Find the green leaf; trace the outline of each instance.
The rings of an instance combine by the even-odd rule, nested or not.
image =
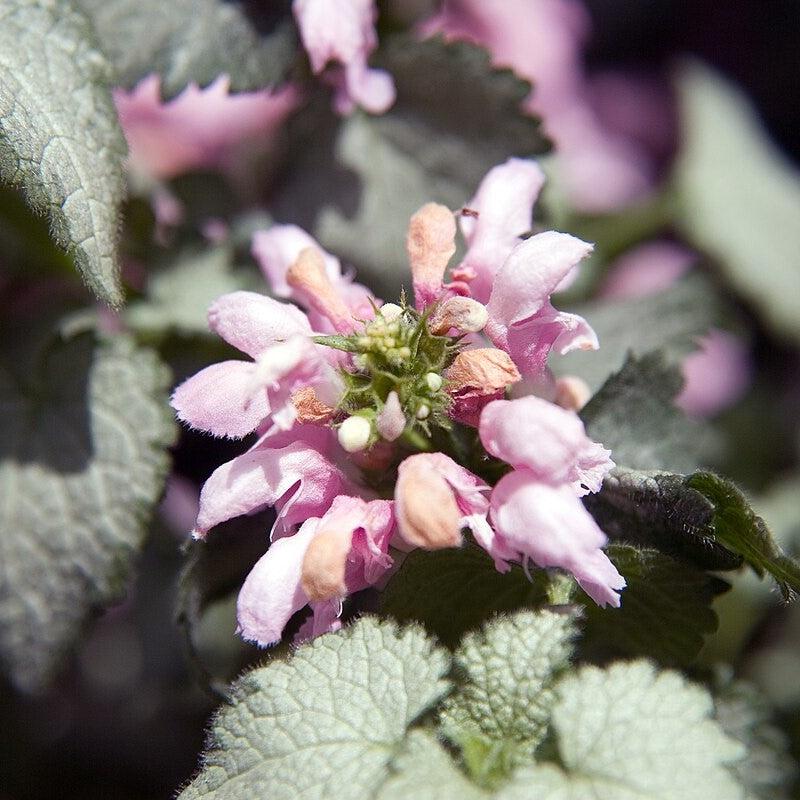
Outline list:
[[[586,317],[598,336],[600,347],[598,351],[575,352],[553,360],[553,368],[559,374],[575,374],[583,378],[593,391],[597,390],[611,374],[620,370],[630,355],[641,356],[661,349],[670,364],[678,364],[684,356],[696,348],[695,339],[721,320],[724,312],[719,296],[707,278],[699,274],[691,274],[664,291],[641,298],[621,300],[600,300],[573,306],[569,309]]]
[[[547,573],[542,570],[535,571],[533,583],[528,580],[520,567],[515,565],[507,574],[500,574],[487,554],[476,546],[469,545],[459,549],[446,549],[432,552],[414,551],[406,557],[400,569],[391,579],[381,597],[381,612],[401,622],[417,621],[445,644],[452,647],[458,644],[466,631],[477,629],[494,614],[526,607],[538,607],[547,601]]]
[[[146,298],[130,304],[124,316],[132,330],[149,335],[161,335],[172,332],[182,335],[209,334],[207,318],[208,307],[221,295],[238,290],[265,290],[264,284],[252,270],[235,269],[232,248],[221,246],[200,251],[192,249],[179,254],[173,262],[155,269],[149,279]]]
[[[434,736],[422,730],[413,730],[409,734],[404,748],[391,764],[392,774],[376,795],[376,800],[409,800],[409,798],[425,798],[425,800],[488,800],[489,795],[467,779],[456,766]]]
[[[544,763],[519,771],[508,786],[498,794],[499,800],[587,800],[743,800],[744,793],[726,767],[744,756],[743,746],[727,736],[712,718],[713,702],[705,689],[687,683],[678,673],[667,671],[659,673],[647,662],[618,663],[605,670],[587,666],[564,678],[557,684],[558,701],[553,709],[552,722],[557,744],[560,766]]]
[[[792,599],[800,590],[800,565],[781,551],[763,520],[753,512],[747,500],[733,483],[709,472],[697,472],[685,480],[688,487],[701,493],[713,505],[713,526],[715,540],[744,558],[745,562],[761,577],[766,571],[774,578],[785,600]]]
[[[577,632],[574,616],[567,612],[557,613],[549,611],[532,612],[524,611],[509,617],[500,617],[487,624],[482,632],[466,635],[453,660],[463,680],[456,693],[447,700],[441,713],[440,723],[442,733],[461,748],[465,763],[475,781],[486,786],[495,785],[510,773],[514,767],[531,760],[535,750],[546,734],[552,706],[555,700],[552,684],[556,676],[569,665]]]
[[[88,332],[69,338],[54,338],[31,367],[20,365],[16,350],[0,362],[0,485],[2,489],[0,552],[0,664],[19,689],[36,690],[50,679],[93,611],[122,598],[133,559],[145,536],[147,519],[161,491],[169,461],[166,449],[174,438],[174,425],[165,400],[170,375],[152,351],[136,347],[127,336],[98,340]]]
[[[678,222],[687,238],[717,259],[721,270],[739,292],[754,303],[777,332],[796,339],[800,338],[800,324],[796,299],[800,294],[800,229],[797,224],[800,213],[800,174],[769,139],[754,110],[743,92],[706,66],[694,61],[686,65],[679,75],[678,84],[683,132],[682,156],[677,165],[676,179],[682,208]]]
[[[271,208],[276,219],[295,222],[313,234],[328,249],[356,265],[364,281],[387,297],[397,297],[401,283],[410,284],[405,245],[406,229],[411,215],[427,202],[436,201],[455,209],[469,201],[487,170],[511,156],[521,157],[541,152],[545,146],[536,120],[520,111],[520,103],[531,87],[506,70],[492,70],[485,50],[463,43],[448,45],[437,39],[420,42],[404,36],[385,41],[379,64],[391,71],[399,91],[396,103],[388,113],[375,117],[357,113],[342,121],[331,116],[328,96],[321,99],[317,120],[306,114],[290,136],[296,156],[287,163],[285,184],[277,191]]]
[[[97,296],[114,307],[123,302],[117,258],[118,220],[124,189],[122,162],[126,149],[109,89],[110,67],[95,46],[89,22],[65,0],[9,0],[0,7],[0,180],[18,190],[35,213],[47,215],[53,240],[71,256],[88,286]]]
[[[588,434],[611,450],[614,460],[628,468],[641,470],[668,469],[681,472],[688,472],[697,466],[698,440],[702,439],[700,426],[689,420],[673,401],[684,382],[678,367],[668,365],[660,350],[641,357],[630,355],[621,370],[609,378],[581,412]]]
[[[262,36],[254,21],[247,16],[241,4],[216,0],[172,0],[168,3],[151,0],[77,0],[77,4],[92,18],[102,47],[116,68],[118,85],[130,88],[148,74],[159,73],[162,79],[162,93],[168,98],[178,94],[190,81],[205,87],[223,73],[230,76],[232,91],[244,91],[264,88],[283,80],[295,58],[296,38],[291,18],[284,18],[280,10],[268,21],[271,32]]]
[[[407,726],[440,699],[449,686],[443,678],[451,663],[446,651],[435,647],[417,626],[399,630],[395,624],[366,617],[342,632],[323,636],[300,648],[289,661],[272,663],[249,673],[236,685],[232,704],[220,711],[213,725],[209,747],[203,758],[203,770],[180,795],[181,800],[203,797],[225,800],[254,797],[352,800],[371,797],[388,776],[390,762],[403,743]]]
[[[715,597],[730,588],[726,582],[690,565],[652,549],[641,550],[627,545],[613,544],[607,548],[607,555],[626,579],[627,585],[622,594],[621,608],[601,608],[586,597],[583,631],[580,650],[582,657],[594,661],[605,661],[615,658],[648,657],[667,667],[686,667],[694,661],[704,643],[704,634],[715,632],[719,620],[711,605]]]
[[[664,472],[641,472],[617,467],[605,480],[600,492],[583,498],[584,502],[601,527],[613,541],[631,544],[644,548],[653,548],[681,560],[690,562],[703,569],[719,570],[736,569],[742,565],[742,558],[716,541],[714,527],[714,506],[704,495],[688,486],[686,476]]]
[[[790,754],[787,736],[774,724],[773,714],[763,695],[751,684],[722,677],[715,695],[716,717],[723,730],[730,736],[745,745],[747,753],[744,759],[732,765],[733,773],[747,791],[747,800],[789,800],[792,782],[798,773],[798,768]]]

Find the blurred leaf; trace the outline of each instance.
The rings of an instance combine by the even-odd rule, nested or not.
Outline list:
[[[558,698],[552,717],[560,765],[543,763],[520,770],[498,795],[498,800],[583,800],[590,797],[594,800],[709,800],[742,800],[743,792],[728,770],[728,765],[742,758],[744,747],[726,735],[712,718],[713,702],[705,689],[687,683],[680,674],[670,671],[658,672],[647,661],[615,664],[605,670],[588,666],[561,679],[555,688]]]
[[[243,289],[265,290],[265,286],[253,270],[237,270],[233,265],[233,250],[225,245],[201,250],[189,249],[177,255],[173,262],[154,269],[149,278],[146,297],[131,304],[125,314],[126,322],[134,331],[157,336],[172,332],[182,335],[209,334],[207,315],[209,306],[221,295]]]
[[[796,313],[800,290],[800,174],[769,139],[755,112],[743,92],[706,66],[694,61],[686,65],[678,75],[678,85],[683,125],[683,148],[676,175],[681,204],[680,225],[688,239],[717,259],[721,269],[737,291],[757,305],[767,321],[780,334],[800,339],[800,316]]]
[[[722,308],[719,296],[707,278],[695,272],[664,291],[641,298],[619,300],[599,300],[570,307],[570,311],[578,313],[586,318],[598,335],[600,346],[598,351],[577,351],[553,360],[553,368],[559,374],[575,374],[584,379],[594,392],[614,373],[621,369],[629,355],[642,356],[657,350],[662,351],[669,363],[678,364],[683,357],[696,348],[695,337],[704,333],[721,318]]]
[[[399,91],[396,103],[388,113],[375,117],[357,113],[341,121],[332,117],[327,96],[320,101],[317,119],[306,114],[290,136],[296,158],[288,160],[285,184],[277,190],[271,209],[276,219],[300,224],[327,248],[355,264],[364,278],[391,297],[397,294],[402,283],[410,284],[404,240],[410,216],[426,202],[437,201],[456,209],[469,201],[487,170],[511,156],[522,157],[542,152],[545,146],[537,121],[520,110],[520,103],[531,87],[507,70],[492,70],[486,51],[466,43],[444,44],[439,38],[422,42],[398,35],[385,41],[378,62],[392,73]]]
[[[0,486],[2,490],[2,535],[0,539],[0,663],[18,688],[35,691],[49,680],[92,612],[122,598],[133,558],[145,537],[147,519],[160,494],[169,462],[166,449],[173,439],[174,428],[165,397],[170,375],[152,351],[136,347],[127,336],[98,339],[88,332],[69,338],[54,337],[31,368],[20,368],[16,353],[6,354],[0,367]]]
[[[714,511],[712,524],[715,540],[743,557],[746,563],[761,577],[766,571],[774,578],[785,600],[793,599],[800,590],[800,565],[781,551],[763,520],[753,512],[746,498],[730,481],[708,472],[698,472],[686,478],[686,486],[701,493],[712,503]]]
[[[726,582],[692,566],[652,549],[641,550],[627,545],[613,544],[607,548],[607,555],[626,579],[627,585],[622,594],[621,608],[601,608],[586,598],[581,656],[594,661],[616,658],[647,657],[666,667],[686,667],[694,661],[704,643],[704,635],[716,631],[717,616],[710,606],[714,598],[730,587]]]
[[[98,297],[113,306],[119,306],[123,300],[118,274],[117,249],[119,212],[125,189],[121,162],[126,150],[109,89],[110,67],[95,46],[89,22],[65,0],[8,0],[0,10],[0,180],[19,190],[30,207],[37,213],[48,216],[52,239],[71,256],[87,284]]]
[[[445,702],[440,719],[441,732],[462,749],[462,756],[472,777],[482,786],[493,786],[510,774],[514,767],[532,760],[534,751],[546,735],[551,710],[555,700],[552,684],[556,676],[569,666],[577,631],[574,615],[568,613],[522,611],[510,617],[498,617],[487,624],[480,633],[467,634],[455,654],[454,661],[462,682],[455,693]]]
[[[715,693],[716,718],[725,733],[744,744],[747,749],[746,758],[731,765],[731,770],[746,790],[746,800],[789,800],[791,783],[799,771],[788,750],[789,746],[787,736],[774,724],[772,712],[764,697],[754,686],[743,681],[735,681],[723,678]]]
[[[412,798],[424,798],[428,800],[487,800],[490,796],[465,777],[435,737],[423,730],[412,730],[408,735],[404,747],[391,764],[392,774],[375,796],[377,800],[408,800]]]
[[[459,549],[447,549],[430,552],[418,550],[408,554],[399,570],[392,578],[381,596],[381,612],[402,622],[417,621],[449,647],[457,645],[466,631],[474,630],[496,613],[527,607],[537,607],[547,602],[547,573],[541,569],[534,572],[534,581],[529,581],[519,566],[514,565],[509,573],[502,574],[497,571],[490,557],[477,546],[469,545]]]
[[[175,96],[191,82],[204,86],[212,82],[221,74],[229,75],[233,92],[261,89],[282,81],[295,59],[296,37],[291,19],[278,20],[268,35],[262,35],[240,4],[221,0],[172,0],[166,3],[155,0],[77,0],[77,4],[92,18],[102,47],[118,71],[116,84],[129,89],[148,74],[157,73],[162,76],[161,88],[165,99]]]
[[[588,434],[611,450],[613,459],[628,468],[644,470],[665,469],[687,472],[696,467],[698,446],[702,438],[700,426],[688,419],[682,411],[675,406],[674,399],[684,383],[679,367],[668,364],[661,350],[639,357],[630,354],[622,369],[608,379],[581,412]]]
[[[340,633],[323,636],[302,647],[287,662],[275,662],[246,674],[235,687],[232,704],[222,709],[213,724],[209,748],[203,757],[203,770],[180,795],[181,800],[206,797],[222,800],[257,797],[354,800],[373,796],[388,775],[391,760],[402,745],[409,724],[439,700],[449,686],[443,678],[451,662],[446,652],[435,647],[417,626],[400,630],[392,623],[366,617]]]

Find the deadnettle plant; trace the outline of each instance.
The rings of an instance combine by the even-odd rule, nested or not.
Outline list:
[[[277,299],[242,291],[218,298],[209,311],[209,327],[248,357],[210,366],[179,386],[171,399],[181,421],[214,435],[239,438],[255,432],[258,441],[245,453],[218,468],[203,487],[194,536],[200,538],[221,521],[269,507],[277,509],[271,545],[244,583],[237,606],[241,636],[265,646],[278,641],[291,615],[308,605],[313,612],[298,634],[304,639],[336,628],[347,595],[384,582],[403,551],[459,547],[468,531],[502,573],[511,563],[567,570],[598,604],[618,606],[625,581],[602,550],[607,538],[581,503],[581,496],[596,491],[613,465],[609,451],[589,439],[576,412],[587,394],[577,379],[554,381],[547,367],[548,353],[597,348],[597,337],[583,318],[554,309],[549,296],[569,283],[591,246],[569,235],[550,231],[521,238],[530,228],[531,211],[544,179],[535,162],[512,159],[490,171],[459,219],[468,248],[462,261],[455,265],[456,214],[441,205],[427,204],[410,219],[407,241],[414,299],[383,303],[341,270],[341,263],[295,226],[279,225],[255,235],[252,249]]]

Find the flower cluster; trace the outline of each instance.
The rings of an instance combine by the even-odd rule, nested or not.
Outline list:
[[[250,450],[218,468],[203,487],[194,535],[201,538],[221,521],[274,506],[276,513],[271,546],[247,578],[239,596],[238,617],[242,636],[265,646],[278,640],[290,616],[308,604],[314,612],[299,633],[302,639],[336,628],[345,596],[385,580],[403,551],[460,546],[466,530],[504,572],[511,561],[566,569],[598,604],[618,606],[625,581],[602,551],[607,540],[579,498],[597,490],[613,464],[608,451],[588,438],[576,411],[586,396],[576,379],[556,381],[547,368],[548,353],[597,348],[597,338],[585,319],[553,308],[550,294],[569,283],[591,246],[567,234],[549,231],[524,238],[544,176],[535,162],[512,159],[490,171],[459,219],[468,250],[460,264],[449,266],[455,251],[456,215],[444,206],[427,204],[410,219],[407,242],[415,302],[384,303],[342,271],[340,263],[297,227],[282,224],[254,235],[253,251],[275,295],[294,304],[245,291],[219,297],[209,311],[210,328],[250,358],[212,365],[178,386],[171,401],[181,421],[215,435],[237,438],[255,432],[259,437]]]

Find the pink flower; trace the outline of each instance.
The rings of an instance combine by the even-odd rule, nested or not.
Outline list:
[[[569,198],[578,209],[591,212],[607,211],[639,198],[651,187],[654,168],[645,152],[633,140],[603,128],[593,108],[591,94],[583,72],[581,49],[589,31],[590,21],[584,7],[575,0],[444,0],[441,12],[423,25],[421,32],[425,36],[441,33],[450,39],[464,39],[487,47],[496,66],[510,68],[533,83],[535,88],[525,105],[529,110],[543,117],[547,132],[556,141],[560,170]]]
[[[601,550],[608,540],[579,499],[581,495],[598,491],[604,477],[614,466],[608,451],[587,437],[580,419],[574,414],[535,396],[509,401],[501,400],[490,403],[482,413],[479,428],[481,440],[487,451],[510,464],[515,469],[500,480],[492,491],[489,517],[494,533],[487,541],[479,541],[493,557],[500,570],[509,558],[530,559],[540,567],[561,567],[571,572],[581,586],[597,604],[620,606],[619,592],[626,582]]]
[[[339,65],[326,74],[336,91],[333,103],[338,113],[346,115],[359,106],[372,113],[379,114],[385,112],[395,101],[395,88],[391,77],[385,71],[367,68],[367,60],[378,44],[374,25],[377,13],[373,0],[293,0],[293,10],[314,74],[320,74],[329,62],[335,62]]]
[[[204,89],[190,83],[178,97],[164,103],[160,98],[160,76],[153,74],[143,79],[133,90],[114,89],[114,99],[120,120],[130,149],[129,168],[155,178],[170,178],[193,169],[226,169],[232,166],[244,142],[269,140],[298,105],[300,98],[296,87],[286,86],[278,90],[267,90],[229,95],[230,82],[227,76],[221,76]]]
[[[209,326],[227,342],[252,357],[254,361],[231,360],[212,365],[186,380],[173,393],[171,402],[181,420],[193,427],[220,436],[241,438],[272,421],[280,427],[291,427],[294,416],[290,401],[291,393],[300,385],[319,385],[331,393],[336,392],[336,381],[330,365],[321,350],[310,341],[311,328],[304,314],[296,308],[255,293],[240,291],[220,297],[209,309]]]
[[[538,377],[545,373],[550,350],[564,354],[576,349],[598,349],[597,336],[587,322],[578,315],[558,311],[550,304],[550,296],[573,273],[579,262],[591,252],[592,246],[570,235],[548,231],[533,236],[517,245],[495,275],[487,307],[489,318],[485,331],[494,344],[510,354],[523,377]]]
[[[314,247],[321,256],[325,274],[335,295],[347,308],[350,316],[357,319],[368,319],[374,316],[374,305],[381,304],[365,286],[353,281],[352,275],[343,274],[339,259],[327,252],[307,233],[295,225],[276,225],[265,231],[258,231],[254,234],[251,251],[275,296],[291,299],[309,308],[309,317],[315,330],[332,333],[335,327],[327,314],[318,314],[308,303],[308,296],[287,282],[287,275],[303,250]]]
[[[682,367],[685,384],[675,403],[689,415],[702,418],[714,416],[734,404],[746,391],[752,380],[753,370],[752,357],[746,345],[738,336],[713,327],[708,334],[697,339],[698,349],[684,359]],[[600,292],[601,297],[615,299],[630,299],[644,297],[665,290],[691,270],[697,259],[697,255],[681,245],[667,241],[651,241],[633,248],[617,260],[611,267]]]
[[[194,538],[204,538],[209,530],[224,521],[238,516],[253,514],[269,507],[275,507],[278,511],[272,534],[280,537],[291,533],[294,527],[309,517],[320,515],[326,511],[333,499],[347,484],[341,471],[309,443],[300,438],[290,444],[278,447],[265,436],[245,453],[222,465],[213,472],[202,488],[197,518],[193,532]]]
[[[299,638],[309,638],[336,628],[344,596],[376,584],[393,565],[387,551],[394,526],[392,502],[381,500],[366,502],[360,498],[339,495],[333,500],[324,514],[306,519],[298,532],[292,536],[275,541],[249,574],[239,594],[237,614],[241,636],[264,647],[278,641],[286,624],[292,615],[307,605],[311,606],[313,615],[310,625],[304,627]]]

